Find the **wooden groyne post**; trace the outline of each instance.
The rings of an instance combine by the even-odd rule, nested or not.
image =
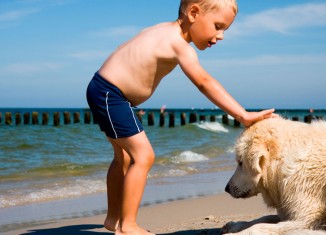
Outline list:
[[[175,116],[174,112],[170,112],[169,115],[169,125],[170,129],[171,127],[175,127]]]
[[[39,124],[38,116],[38,112],[32,112],[32,124],[35,125]]]
[[[24,114],[24,125],[29,125],[30,123],[30,114],[31,113],[27,112],[25,113]]]
[[[11,125],[12,123],[12,113],[10,112],[6,112],[5,115],[5,124],[7,125]]]
[[[186,113],[181,113],[180,116],[180,121],[181,123],[180,122],[181,126],[186,125]]]
[[[139,112],[137,112],[136,115],[140,122],[141,124],[142,122],[142,114]]]
[[[240,127],[241,125],[241,124],[238,120],[234,119],[234,127]]]
[[[189,123],[196,123],[197,121],[197,117],[196,113],[190,113],[189,119]]]
[[[64,123],[65,125],[70,124],[71,124],[71,119],[70,112],[65,111],[63,114],[64,114]]]
[[[308,115],[304,117],[304,122],[307,123],[311,123],[313,119],[313,116],[312,115]]]
[[[88,111],[84,113],[84,123],[86,124],[90,124],[91,122],[91,113]]]
[[[49,114],[45,112],[43,112],[42,115],[42,125],[48,125],[49,119]]]
[[[164,127],[165,123],[165,113],[164,112],[160,112],[160,116],[159,125],[160,127]]]
[[[228,116],[229,115],[226,114],[222,115],[222,123],[226,125],[229,125],[229,121]]]
[[[148,126],[154,126],[154,114],[155,113],[152,112],[148,113]]]
[[[200,115],[199,118],[200,123],[201,122],[205,122],[206,120],[206,116],[204,115]]]
[[[53,117],[53,125],[55,126],[59,126],[60,124],[60,113],[58,112],[54,112]]]
[[[22,120],[21,117],[22,116],[18,113],[16,113],[15,116],[15,121],[16,125],[20,125]]]
[[[299,121],[299,117],[294,117],[293,116],[292,121]]]
[[[80,113],[78,112],[74,112],[73,115],[73,122],[74,124],[79,123],[80,123]]]

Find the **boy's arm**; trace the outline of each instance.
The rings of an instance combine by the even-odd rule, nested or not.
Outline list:
[[[178,62],[181,68],[188,77],[205,96],[212,102],[219,107],[224,111],[232,116],[240,122],[245,126],[249,126],[255,122],[269,117],[275,116],[273,113],[275,109],[266,110],[259,112],[248,112],[226,91],[222,85],[205,71],[199,63],[197,55],[194,49],[190,45],[184,46],[179,46],[177,50],[176,49]]]

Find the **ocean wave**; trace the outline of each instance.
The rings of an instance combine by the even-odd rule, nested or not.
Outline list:
[[[175,163],[181,163],[196,162],[205,161],[210,159],[201,154],[196,153],[191,151],[185,151],[180,154],[176,156],[173,157],[172,160]]]
[[[234,118],[230,115],[228,115],[228,119],[230,120],[234,120]],[[217,117],[218,119],[222,119],[223,117],[223,115],[218,115]]]
[[[221,124],[217,122],[202,122],[201,123],[197,123],[193,124],[200,128],[208,131],[215,132],[223,132],[227,133],[230,131],[227,129]]]
[[[68,161],[62,161],[60,162],[56,162],[51,165],[49,163],[39,166],[37,165],[32,168],[32,164],[29,164],[31,168],[24,171],[13,170],[11,165],[7,164],[7,167],[3,167],[0,176],[0,180],[4,182],[17,182],[22,180],[26,181],[27,180],[31,181],[32,180],[43,180],[56,179],[59,177],[87,176],[99,171],[100,170],[106,169],[106,167],[102,167],[101,164],[92,164],[94,165],[86,164],[82,164],[72,163]],[[19,161],[23,162],[22,160]]]
[[[24,188],[26,189],[20,188],[16,190],[10,190],[0,195],[0,208],[9,207],[41,202],[63,199],[78,197],[84,195],[88,195],[101,192],[105,192],[106,190],[105,180],[87,179],[79,179],[68,183],[66,182],[59,182],[37,188],[33,187],[33,191],[30,189]]]
[[[226,152],[230,154],[234,154],[235,152],[235,147],[234,146],[230,146],[226,148]]]

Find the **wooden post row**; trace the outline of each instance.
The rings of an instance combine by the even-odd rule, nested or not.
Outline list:
[[[39,124],[39,112],[34,112],[30,113],[28,112],[24,113],[22,118],[20,113],[14,114],[14,121],[13,116],[11,112],[4,112],[4,124],[9,125],[13,124],[13,120],[17,126],[23,122],[24,125],[28,125],[31,123],[35,125]],[[304,123],[310,123],[314,120],[323,119],[323,116],[315,116],[311,115],[304,116]],[[60,112],[53,112],[53,126],[60,126]],[[84,124],[91,124],[92,115],[90,111],[84,111]],[[154,112],[149,112],[147,118],[148,122],[148,126],[154,126],[155,122],[155,117]],[[71,113],[66,110],[63,114],[64,120],[64,124],[71,124]],[[48,125],[49,121],[49,114],[46,112],[42,112],[42,125]],[[175,127],[175,115],[172,111],[169,114],[169,127]],[[186,121],[187,117],[186,113],[180,113],[180,126],[186,125]],[[165,113],[160,113],[159,120],[159,126],[161,127],[165,126]],[[80,123],[80,112],[73,112],[73,123]],[[197,123],[197,114],[193,112],[189,116],[189,123]],[[229,125],[230,121],[227,114],[222,114],[222,124]],[[206,115],[199,115],[199,121],[206,121]],[[142,117],[143,113],[138,112],[136,114],[139,120],[142,122]],[[210,122],[216,122],[216,118],[215,115],[210,115]],[[234,127],[242,126],[236,119],[233,122]],[[292,117],[292,121],[299,121],[299,117]],[[0,113],[0,125],[2,122],[2,113]],[[97,121],[95,117],[93,117],[93,122],[95,125]]]

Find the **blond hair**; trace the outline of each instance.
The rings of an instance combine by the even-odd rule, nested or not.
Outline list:
[[[227,7],[232,7],[233,10],[235,15],[237,14],[238,10],[238,8],[236,0],[182,0],[180,1],[179,14],[179,19],[183,17],[183,15],[185,15],[187,7],[191,4],[198,4],[204,12],[221,9]]]

